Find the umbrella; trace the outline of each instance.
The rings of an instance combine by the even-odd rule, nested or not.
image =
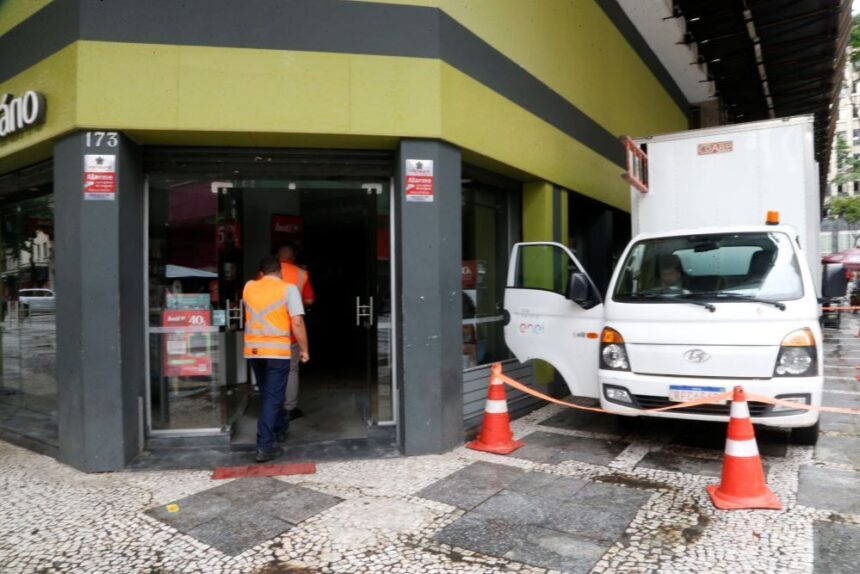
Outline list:
[[[855,271],[860,270],[860,248],[856,247],[839,252],[830,254],[822,257],[822,263],[840,263],[844,266],[846,270]]]
[[[167,264],[165,270],[165,276],[168,278],[184,278],[188,277],[207,278],[218,278],[218,274],[205,270],[171,264]]]

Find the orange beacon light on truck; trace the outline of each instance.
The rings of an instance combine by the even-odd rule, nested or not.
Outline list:
[[[766,225],[779,225],[779,211],[768,211],[766,217]]]

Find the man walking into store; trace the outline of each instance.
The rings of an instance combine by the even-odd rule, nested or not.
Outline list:
[[[307,362],[309,358],[307,336],[304,321],[304,310],[297,286],[282,281],[280,263],[276,257],[266,257],[260,263],[259,278],[248,282],[244,288],[243,300],[246,312],[245,319],[244,354],[252,369],[261,393],[261,404],[257,427],[256,462],[267,462],[283,454],[283,448],[275,446],[275,441],[283,439],[290,424],[283,407],[288,374],[292,362]]]
[[[296,265],[297,249],[294,244],[289,243],[280,247],[278,251],[278,258],[280,262],[281,274],[283,281],[296,286],[300,293],[303,305],[308,307],[314,303],[314,293],[310,280],[309,273],[304,269]],[[297,361],[293,361],[290,367],[285,402],[285,406],[289,420],[297,419],[303,414],[298,405],[299,381],[299,365]],[[293,353],[299,352],[294,344]]]

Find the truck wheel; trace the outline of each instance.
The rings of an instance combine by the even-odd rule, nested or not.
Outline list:
[[[812,426],[795,428],[791,429],[791,443],[795,445],[806,446],[815,446],[819,437],[819,422],[817,422]]]

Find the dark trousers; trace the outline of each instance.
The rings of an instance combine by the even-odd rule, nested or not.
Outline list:
[[[270,451],[273,447],[277,435],[288,430],[289,422],[284,407],[285,394],[290,366],[290,359],[279,359],[264,358],[260,359],[248,359],[261,394],[261,403],[257,426],[257,440],[256,449],[262,451]]]

